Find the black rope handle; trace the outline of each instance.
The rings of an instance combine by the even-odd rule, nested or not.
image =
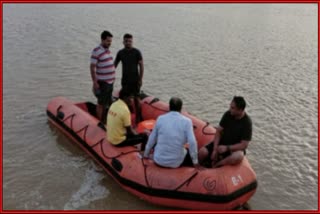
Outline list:
[[[89,124],[85,126],[77,131],[74,132],[77,133],[78,133],[82,131],[82,130],[86,130],[84,132],[83,138],[85,142],[86,140],[86,135],[89,125]]]
[[[177,187],[174,189],[175,191],[181,188],[183,185],[187,184],[187,186],[188,186],[192,179],[197,175],[198,175],[198,171],[197,171],[192,175],[187,179],[187,180],[182,183]]]
[[[75,113],[74,113],[70,115],[63,120],[63,122],[64,122],[70,118],[71,118],[71,124],[70,122],[71,125],[70,126],[73,131],[73,119],[75,115]]]
[[[203,127],[202,132],[204,135],[215,135],[215,133],[209,133],[204,131],[204,129],[208,127],[210,124],[209,122],[206,122],[206,125]]]
[[[60,106],[57,108],[57,115],[62,107],[62,105],[58,105]]]
[[[105,158],[110,159],[116,158],[121,156],[124,155],[135,152],[139,152],[140,151],[136,149],[125,153],[120,153],[120,154],[113,157],[111,157],[107,156],[104,152],[104,150],[102,146],[104,138],[103,138],[100,140],[92,146],[90,147],[92,148],[100,144],[102,153]],[[143,157],[141,159],[143,167],[144,167],[144,171],[145,181],[146,181],[147,187],[150,187],[146,174],[146,167],[148,167],[144,164]]]
[[[119,154],[113,157],[110,157],[106,155],[102,146],[103,144],[103,140],[101,140],[99,141],[101,148],[100,146],[103,155],[105,158],[110,159],[117,158],[124,155],[135,152],[139,152],[139,150],[137,150],[137,149],[126,152],[122,152]]]
[[[165,112],[169,112],[169,110],[162,109],[151,104],[155,103],[153,101],[152,99],[152,101],[148,103],[149,102],[145,102],[145,103],[154,108],[161,111]]]
[[[90,147],[92,148],[100,144],[101,142],[102,144],[102,142],[105,138],[104,137],[92,146]]]
[[[143,167],[144,167],[144,174],[145,180],[147,187],[150,187],[150,183],[149,185],[146,169],[147,171],[147,165],[144,164],[144,158],[142,157],[141,159]]]
[[[177,187],[173,190],[175,191],[179,189],[184,185],[187,184],[187,187],[191,181],[198,173],[198,171],[197,171],[192,175],[187,179],[187,180],[182,183]],[[147,166],[148,165],[144,164],[144,159],[142,156],[141,161],[144,168],[144,174],[145,180],[147,187],[151,187],[149,183],[146,171],[147,170]]]
[[[60,120],[62,120],[64,117],[64,113],[59,110],[62,108],[62,105],[59,105],[59,106],[56,111],[58,111],[56,113],[56,117]]]
[[[165,112],[169,112],[169,110],[162,109],[151,104],[155,103],[153,101],[152,99],[152,101],[148,103],[146,102],[144,102],[155,109]],[[208,135],[214,135],[214,133],[207,133],[203,130],[210,125],[208,124],[210,123],[206,122],[207,124],[203,127],[202,132],[203,134]],[[193,125],[193,129],[197,129],[197,126],[195,125]]]

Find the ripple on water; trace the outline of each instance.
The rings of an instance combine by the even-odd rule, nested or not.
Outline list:
[[[108,197],[109,193],[109,189],[108,191],[105,186],[100,184],[102,180],[105,176],[104,173],[99,172],[98,173],[94,167],[91,167],[95,164],[93,163],[92,162],[92,166],[86,170],[85,177],[81,185],[77,191],[73,193],[71,197],[64,206],[63,210],[69,210],[82,209],[80,208],[86,206],[89,204],[94,201]]]

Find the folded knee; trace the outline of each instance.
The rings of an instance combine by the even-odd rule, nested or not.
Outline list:
[[[238,152],[234,152],[232,155],[232,157],[230,161],[231,164],[234,165],[239,163],[243,160],[244,156],[244,155],[243,151],[236,151]]]

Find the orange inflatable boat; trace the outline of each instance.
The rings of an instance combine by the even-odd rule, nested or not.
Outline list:
[[[235,209],[241,206],[250,199],[255,192],[257,187],[256,175],[249,163],[246,157],[241,163],[235,166],[224,166],[216,169],[208,168],[201,170],[197,170],[192,167],[183,167],[175,169],[162,168],[158,166],[150,159],[143,159],[137,146],[120,147],[116,147],[107,142],[105,127],[95,118],[95,105],[91,103],[75,103],[63,97],[56,97],[51,100],[47,107],[47,114],[50,121],[59,129],[76,143],[91,156],[111,176],[118,182],[120,186],[135,195],[151,203],[172,207],[200,210],[220,210]],[[144,120],[155,120],[160,115],[168,112],[168,105],[155,97],[142,94],[141,99],[142,116]],[[185,111],[181,113],[192,120],[195,134],[199,148],[212,141],[216,130],[210,125]]]

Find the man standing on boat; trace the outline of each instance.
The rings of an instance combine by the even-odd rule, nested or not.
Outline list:
[[[97,116],[105,125],[106,112],[106,108],[109,108],[112,102],[112,97],[113,85],[115,78],[115,68],[113,62],[113,58],[109,49],[112,42],[113,35],[108,31],[103,31],[101,34],[101,44],[93,49],[91,56],[91,61],[90,68],[91,76],[93,84],[93,91],[98,100],[97,105]]]
[[[199,160],[200,162],[204,161],[209,158],[212,163],[212,167],[217,167],[225,165],[233,165],[237,164],[241,162],[246,152],[245,149],[247,148],[252,136],[252,122],[250,117],[245,111],[246,103],[243,97],[235,96],[232,101],[230,105],[230,109],[226,112],[224,114],[218,126],[214,141],[203,147],[199,151]]]
[[[137,48],[133,47],[133,36],[130,34],[125,34],[123,37],[124,48],[118,51],[114,64],[116,68],[121,60],[122,64],[122,77],[121,82],[122,88],[130,92],[132,96],[134,96],[134,100],[137,119],[136,123],[142,120],[141,116],[141,112],[139,102],[140,102],[139,98],[140,90],[142,83],[144,72],[143,58],[141,52]]]
[[[156,124],[154,128],[149,137],[144,154],[145,159],[149,157],[150,151],[155,145],[154,152],[154,158],[155,163],[159,165],[164,167],[175,168],[182,166],[194,166],[200,170],[200,166],[198,163],[197,147],[197,143],[194,135],[192,121],[186,117],[181,114],[182,104],[183,104],[181,99],[174,97],[169,100],[170,112],[167,113],[158,117]],[[187,142],[189,145],[189,149],[184,148],[184,146]]]

